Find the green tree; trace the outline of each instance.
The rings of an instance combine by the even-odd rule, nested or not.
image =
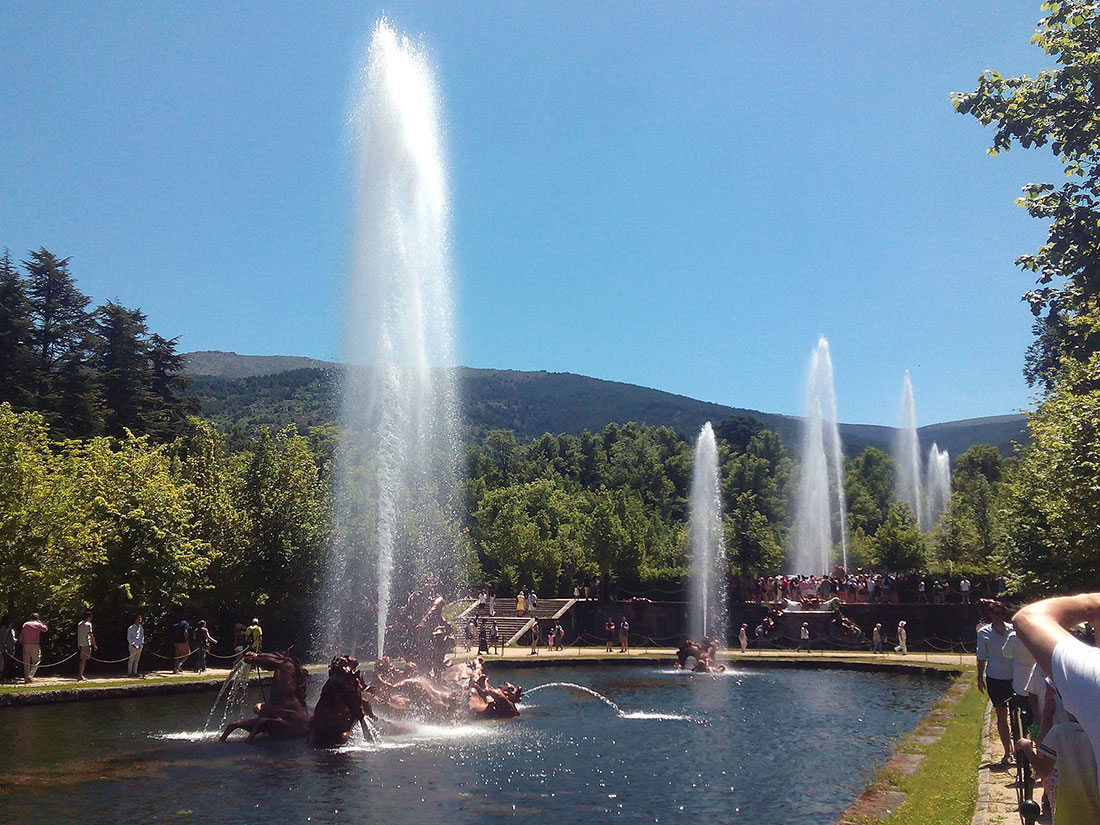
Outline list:
[[[41,247],[23,262],[27,275],[25,286],[33,327],[32,343],[35,355],[36,385],[34,389],[37,407],[43,412],[51,426],[64,435],[86,435],[99,433],[101,420],[93,381],[86,364],[91,324],[86,308],[90,299],[77,289],[68,267],[69,258],[61,259]]]
[[[924,566],[926,553],[925,539],[920,530],[916,517],[905,502],[895,502],[890,508],[884,521],[874,535],[874,563],[877,568],[886,571],[901,573],[920,569]]]
[[[1055,383],[1063,354],[1083,362],[1100,349],[1100,327],[1095,323],[1100,277],[1100,133],[1096,91],[1100,86],[1100,8],[1087,0],[1064,0],[1041,5],[1047,16],[1041,20],[1032,41],[1054,59],[1058,68],[1043,70],[1035,76],[1006,77],[992,69],[982,72],[976,91],[952,95],[956,112],[973,115],[984,125],[996,126],[990,153],[994,155],[1017,144],[1025,148],[1048,146],[1063,165],[1068,180],[1060,186],[1048,183],[1028,183],[1019,202],[1034,217],[1050,221],[1047,241],[1034,253],[1019,257],[1016,264],[1037,275],[1038,287],[1024,294],[1036,318],[1036,338],[1026,357],[1025,375],[1029,381],[1049,389]]]
[[[122,438],[128,429],[140,434],[145,433],[147,423],[157,412],[151,388],[148,334],[145,315],[139,310],[132,310],[110,301],[94,311],[96,339],[94,360],[104,409],[104,429],[107,434]]]
[[[896,473],[896,465],[892,457],[876,447],[867,447],[860,455],[848,461],[845,470],[845,489],[850,518],[849,526],[852,531],[859,529],[872,536],[884,521],[893,501]]]
[[[504,592],[513,592],[523,586],[533,586],[545,596],[557,595],[578,572],[592,566],[593,562],[583,543],[587,518],[582,508],[583,500],[569,493],[553,480],[544,478],[487,492],[473,515],[473,537],[485,575],[498,582]]]
[[[993,560],[989,554],[976,526],[972,510],[961,496],[954,495],[928,537],[931,553],[940,563],[961,564],[971,567],[988,564]]]
[[[54,553],[65,516],[63,499],[58,495],[55,482],[55,461],[49,446],[48,429],[41,415],[34,412],[15,413],[10,404],[2,403],[0,407],[0,579],[7,612],[15,612],[17,607],[24,613],[41,608],[48,598],[49,586],[46,574]]]
[[[305,437],[298,435],[294,427],[288,427],[273,437],[266,429],[259,434],[245,460],[237,506],[247,517],[249,529],[239,556],[228,569],[238,609],[264,611],[272,638],[304,641],[312,620],[311,609],[319,596],[322,583],[321,563],[327,536],[328,491],[320,483],[317,463]]]
[[[168,618],[177,606],[186,605],[199,593],[213,585],[205,575],[208,565],[207,545],[194,535],[186,483],[178,478],[166,447],[152,447],[145,437],[130,437],[119,440],[101,437],[84,442],[68,442],[62,454],[63,494],[79,529],[64,571],[54,582],[54,607],[74,615],[84,608],[94,608],[106,625],[125,626],[127,616],[139,608],[154,624]]]
[[[593,495],[591,514],[587,526],[587,543],[591,550],[600,575],[601,587],[605,587],[611,575],[636,577],[644,554],[644,518],[640,501],[621,490],[612,491],[602,490]]]
[[[1100,589],[1100,486],[1096,485],[1100,462],[1100,356],[1093,356],[1087,364],[1069,363],[1037,411],[1028,418],[1033,444],[1026,450],[1008,482],[1007,531],[1012,540],[1004,554],[1005,566],[1017,590],[1030,597],[1062,592]]]
[[[26,409],[34,406],[31,390],[35,381],[34,367],[36,360],[32,346],[33,336],[33,324],[31,316],[31,306],[18,270],[12,263],[9,250],[5,249],[4,254],[0,260],[0,402],[9,402],[17,409]]]
[[[782,563],[783,557],[782,547],[773,525],[766,514],[757,509],[756,496],[750,492],[744,492],[739,495],[732,508],[724,517],[724,532],[727,554],[733,571],[736,575],[753,577],[776,572]]]

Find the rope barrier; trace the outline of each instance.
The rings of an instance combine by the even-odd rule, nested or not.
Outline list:
[[[108,664],[117,664],[122,662],[126,662],[129,660],[129,656],[114,660],[105,660],[99,659],[95,657],[89,657],[90,661],[94,661],[99,663]]]
[[[76,651],[63,659],[49,664],[39,664],[34,666],[35,670],[46,669],[52,668],[64,663],[72,659],[78,655],[79,651]],[[17,658],[9,653],[5,654],[14,661],[20,664],[25,664],[23,660]]]

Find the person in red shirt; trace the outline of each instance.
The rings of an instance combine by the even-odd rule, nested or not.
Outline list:
[[[24,683],[32,683],[41,661],[41,634],[48,631],[48,626],[41,621],[38,613],[32,613],[29,620],[22,626],[18,640],[23,649]]]

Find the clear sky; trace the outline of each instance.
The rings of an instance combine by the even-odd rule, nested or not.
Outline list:
[[[468,366],[573,372],[771,412],[801,414],[804,374],[819,333],[831,340],[841,421],[897,425],[904,369],[911,370],[920,423],[1013,412],[1027,406],[1031,394],[1020,375],[1032,319],[1020,296],[1032,283],[1011,261],[1041,244],[1046,228],[1013,204],[1024,182],[1061,176],[1049,153],[1014,151],[994,159],[984,153],[992,133],[951,110],[949,92],[972,89],[982,68],[1031,74],[1050,62],[1030,41],[1040,2],[742,2],[728,3],[392,2],[89,3],[6,0],[0,12],[0,243],[20,258],[39,245],[68,257],[79,286],[97,303],[110,299],[145,310],[153,331],[180,338],[180,348],[339,359],[351,213],[350,99],[375,19],[384,14],[427,46],[442,94],[451,178],[459,360]]]

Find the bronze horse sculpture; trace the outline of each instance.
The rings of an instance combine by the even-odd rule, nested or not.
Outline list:
[[[250,652],[245,654],[244,661],[255,667],[274,671],[271,692],[267,700],[254,706],[256,717],[229,724],[219,739],[224,742],[233,731],[243,729],[249,732],[245,741],[251,741],[261,733],[280,738],[294,738],[306,736],[310,725],[310,716],[306,702],[306,691],[308,684],[308,674],[298,660],[290,656],[288,652],[276,653],[260,653]]]
[[[358,721],[365,739],[373,739],[366,722],[367,717],[377,721],[365,696],[366,686],[357,660],[347,655],[333,658],[329,666],[328,679],[323,687],[308,728],[308,739],[310,746],[317,748],[339,747],[347,743],[351,729]]]

